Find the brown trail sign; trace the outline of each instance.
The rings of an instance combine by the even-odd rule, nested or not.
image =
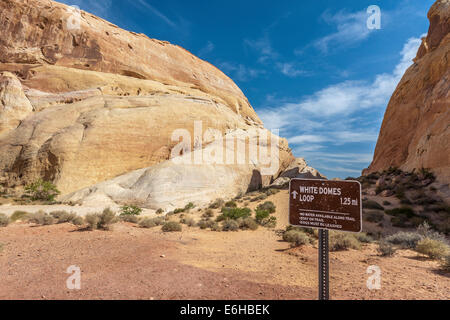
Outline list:
[[[290,185],[290,196],[289,200],[290,216],[290,224],[296,226],[333,230],[352,232],[360,232],[362,228],[362,218],[361,187],[360,183],[356,181],[338,181],[318,180],[292,179]]]
[[[336,181],[322,180],[292,179],[290,183],[289,204],[289,219],[291,225],[319,229],[319,300],[329,300],[329,247],[328,230],[334,230],[350,232],[362,232],[362,217],[361,186],[358,181]]]

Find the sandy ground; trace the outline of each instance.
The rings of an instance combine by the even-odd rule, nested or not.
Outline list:
[[[0,252],[0,299],[317,299],[317,249],[311,246],[292,249],[272,230],[261,228],[256,231],[245,231],[226,233],[183,227],[182,233],[162,233],[160,228],[142,229],[127,223],[116,224],[113,231],[80,231],[77,227],[67,224],[48,226],[36,226],[29,224],[15,223],[5,228],[0,228],[0,242],[3,246]],[[331,298],[336,299],[450,299],[450,275],[440,272],[438,263],[419,257],[417,253],[410,251],[398,251],[394,257],[384,259],[376,254],[376,244],[369,244],[359,251],[354,250],[331,253]],[[277,215],[281,228],[287,221],[287,194],[283,191],[269,199],[277,205]],[[370,291],[365,284],[369,276],[366,272],[370,265],[378,265],[381,269],[382,286],[380,290]],[[73,264],[81,268],[81,290],[70,290],[66,288],[67,268]],[[254,207],[256,202],[248,205]]]

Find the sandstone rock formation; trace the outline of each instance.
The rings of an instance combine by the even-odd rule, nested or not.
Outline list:
[[[386,169],[391,166],[395,166],[407,171],[423,168],[430,168],[442,182],[450,182],[450,0],[437,0],[427,15],[430,21],[429,31],[418,52],[413,64],[406,72],[390,100],[383,122],[373,161],[369,168],[362,173],[366,174]]]
[[[1,0],[0,5],[0,72],[0,97],[5,97],[0,106],[0,184],[9,189],[20,189],[27,183],[40,177],[54,182],[62,192],[64,199],[81,202],[98,201],[139,202],[149,207],[178,205],[189,196],[206,201],[208,197],[230,195],[273,182],[294,159],[285,139],[277,139],[278,154],[272,158],[278,165],[274,172],[264,173],[265,164],[241,150],[232,151],[249,159],[243,164],[180,165],[169,159],[180,141],[171,136],[181,128],[193,138],[186,142],[195,151],[192,156],[204,149],[219,150],[212,137],[199,141],[197,137],[207,135],[212,129],[226,140],[247,138],[244,143],[248,149],[255,145],[262,152],[269,152],[271,144],[264,139],[265,135],[270,136],[244,95],[232,80],[215,67],[175,45],[124,30],[82,10],[80,17],[80,28],[73,28],[71,21],[73,13],[67,6],[48,0]],[[199,187],[186,188],[186,182],[193,180]],[[200,134],[196,133],[196,125],[201,122]],[[179,156],[187,157],[184,148]]]

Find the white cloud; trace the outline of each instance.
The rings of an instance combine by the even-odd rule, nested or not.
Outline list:
[[[170,19],[160,11],[150,4],[144,0],[133,0],[132,3],[136,3],[135,2],[141,5],[141,7],[142,7],[154,14],[154,15],[158,17],[168,25],[171,27],[176,28],[177,26],[177,24],[173,21]]]
[[[204,47],[200,49],[197,55],[200,57],[206,56],[206,55],[210,53],[214,50],[215,46],[211,41],[208,41],[208,42]]]
[[[93,14],[102,18],[107,19],[109,16],[112,3],[112,0],[102,0],[98,1],[82,0],[60,0],[60,2],[64,3],[70,6],[74,5],[79,7],[80,9]]]
[[[268,36],[266,34],[265,36],[259,39],[255,40],[245,39],[244,41],[244,45],[254,51],[256,51],[259,56],[258,61],[258,62],[263,63],[267,62],[269,60],[277,59],[278,55],[279,56],[277,52],[272,48],[271,42]]]
[[[335,48],[339,48],[352,45],[368,38],[370,34],[373,30],[368,29],[366,23],[368,16],[366,11],[351,13],[341,11],[333,15],[326,11],[322,16],[323,20],[329,24],[336,25],[337,31],[321,38],[315,41],[313,45],[323,53],[327,53],[331,47]]]
[[[266,73],[265,70],[257,69],[250,68],[242,64],[238,64],[227,62],[223,62],[218,64],[220,70],[229,75],[232,79],[245,82],[255,78]]]
[[[304,75],[306,73],[304,70],[296,68],[294,64],[295,63],[289,63],[285,62],[287,63],[277,63],[276,65],[280,72],[285,75],[289,77],[296,77],[300,75]]]
[[[363,155],[329,152],[329,150],[343,149],[346,144],[376,142],[378,135],[378,129],[379,121],[374,121],[361,118],[361,113],[384,109],[402,76],[406,70],[411,64],[422,41],[418,38],[411,38],[405,44],[400,54],[401,59],[392,72],[379,74],[371,81],[346,81],[329,86],[303,98],[298,102],[284,102],[280,107],[260,109],[258,113],[268,129],[280,129],[285,136],[294,133],[288,140],[296,155],[304,157],[309,161],[313,160],[315,167],[336,172],[359,172],[363,165],[368,165],[371,160],[371,155]],[[329,168],[331,163],[348,163],[348,168]]]

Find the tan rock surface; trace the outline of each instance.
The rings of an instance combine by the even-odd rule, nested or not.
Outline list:
[[[218,69],[177,46],[123,30],[86,12],[81,12],[81,29],[69,29],[67,23],[71,13],[67,6],[48,0],[32,0],[26,1],[6,0],[0,2],[0,19],[3,23],[0,33],[0,70],[12,80],[3,81],[10,92],[15,88],[14,115],[1,116],[13,124],[0,138],[0,182],[4,187],[20,189],[26,184],[40,177],[54,182],[64,195],[79,190],[129,174],[134,177],[136,169],[151,173],[149,177],[159,176],[172,179],[163,169],[173,149],[179,142],[171,138],[176,129],[185,129],[193,137],[195,121],[202,121],[202,134],[214,129],[223,135],[233,132],[246,132],[262,128],[262,124],[241,90]],[[224,188],[231,194],[244,188],[245,183],[254,184],[253,170],[262,168],[259,164],[249,163],[243,166],[230,166],[218,170],[227,177]],[[272,175],[261,175],[260,184],[269,185],[283,169],[289,166],[294,159],[286,142],[283,138],[280,142],[279,169]],[[207,176],[205,182],[214,181],[215,174],[205,166],[198,174]],[[130,199],[141,200],[150,207],[150,202],[133,194]],[[114,193],[113,199],[123,200],[123,193]],[[154,184],[142,192],[156,192]],[[160,164],[161,173],[149,168]],[[238,187],[230,187],[232,181],[239,181]],[[215,184],[217,194],[222,184]],[[258,133],[252,133],[252,137],[258,137]],[[192,139],[191,146],[198,142]],[[130,184],[125,189],[133,190]]]
[[[450,73],[450,0],[438,0],[429,11],[430,28],[427,36],[423,41],[413,65],[406,72],[393,95],[387,109],[382,126],[373,161],[368,169],[364,173],[379,171],[395,166],[407,171],[423,168],[430,168],[442,182],[450,182]]]

